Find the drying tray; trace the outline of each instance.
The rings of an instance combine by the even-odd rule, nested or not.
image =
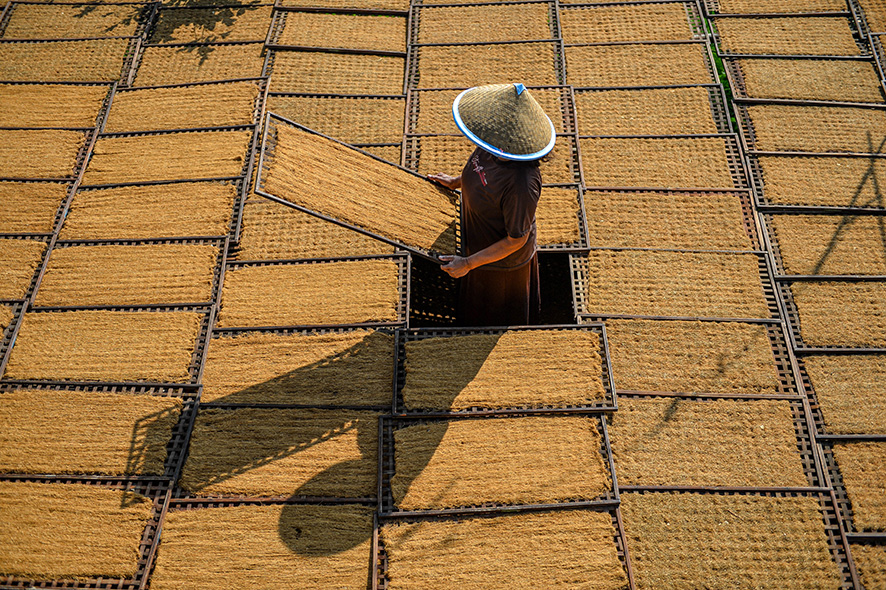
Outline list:
[[[846,491],[843,479],[833,453],[833,447],[835,443],[871,442],[886,443],[886,435],[827,435],[818,437],[827,474],[836,506],[839,510],[845,533],[850,542],[867,541],[886,541],[886,531],[864,532],[858,531],[853,522],[853,513],[850,501]]]
[[[437,263],[443,264],[436,253],[420,247],[409,245],[391,238],[380,235],[341,220],[307,208],[267,193],[264,189],[264,176],[276,144],[276,140],[273,131],[278,124],[287,125],[340,145],[354,150],[380,163],[379,168],[385,169],[387,167],[410,174],[436,187],[440,186],[413,171],[401,166],[395,165],[373,154],[327,136],[272,113],[268,113],[265,122],[265,128],[261,146],[261,153],[258,165],[258,173],[254,192],[271,200],[300,211],[307,213],[324,220],[358,232],[378,240],[392,245],[401,250],[407,251]],[[461,252],[460,237],[461,222],[460,217],[453,220],[455,224],[456,252]]]
[[[578,325],[557,325],[531,326],[512,328],[474,328],[466,329],[422,328],[396,331],[395,393],[392,412],[395,416],[406,418],[484,416],[518,414],[522,415],[545,414],[577,414],[593,412],[605,412],[617,410],[617,404],[605,328],[602,323]],[[604,398],[597,402],[581,406],[549,407],[520,407],[495,409],[480,407],[474,407],[463,410],[408,410],[404,403],[402,393],[406,377],[406,343],[432,338],[453,337],[481,334],[503,334],[509,332],[531,330],[587,330],[599,334],[601,348],[598,352],[601,358],[600,376],[604,391]]]

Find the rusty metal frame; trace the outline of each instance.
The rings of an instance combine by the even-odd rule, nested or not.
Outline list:
[[[419,64],[421,49],[428,47],[450,47],[454,46],[465,47],[476,47],[494,45],[510,45],[543,44],[552,46],[554,50],[553,72],[557,81],[553,86],[569,86],[566,78],[564,45],[561,39],[547,39],[545,40],[506,41],[479,43],[450,43],[410,44],[406,61],[406,69],[404,85],[404,94],[409,90],[426,90],[419,86]],[[459,4],[460,8],[469,5]],[[505,4],[499,1],[496,5]],[[527,86],[531,89],[535,86]],[[542,0],[548,3],[549,0]]]
[[[380,518],[458,515],[480,515],[549,510],[561,508],[585,507],[615,508],[619,503],[619,487],[614,466],[605,415],[599,414],[588,414],[587,419],[595,421],[601,440],[599,451],[611,481],[611,489],[594,498],[547,503],[510,505],[491,501],[479,506],[465,506],[441,509],[399,510],[396,506],[391,489],[391,479],[396,472],[394,442],[394,431],[405,427],[429,423],[471,420],[489,420],[488,416],[460,414],[456,417],[440,418],[432,418],[421,416],[384,416],[380,419],[379,436],[379,485],[378,512]],[[494,419],[502,420],[519,419],[528,415],[525,413],[500,416]],[[551,416],[547,419],[557,420],[557,416]]]
[[[591,9],[608,6],[627,7],[648,4],[683,4],[686,11],[687,21],[692,38],[695,39],[704,40],[707,36],[705,29],[701,11],[697,3],[693,0],[648,0],[646,1],[635,1],[616,3],[611,2],[589,3],[578,3],[560,4],[560,8],[561,12],[568,12],[572,10],[576,10]]]
[[[357,232],[438,263],[442,263],[433,252],[414,246],[409,246],[391,238],[385,237],[362,228],[291,202],[266,192],[263,187],[264,174],[267,163],[276,145],[276,140],[271,131],[272,121],[274,125],[279,122],[355,150],[385,165],[408,173],[428,183],[432,182],[414,171],[404,167],[396,165],[377,156],[325,135],[273,113],[268,113],[265,121],[264,130],[261,146],[261,156],[258,163],[259,168],[254,189],[255,193],[270,200]],[[461,252],[460,210],[459,209],[456,230],[456,251]]]
[[[137,493],[147,497],[153,504],[150,517],[142,533],[139,549],[137,572],[131,579],[113,579],[104,577],[83,579],[57,579],[48,581],[10,575],[0,577],[0,584],[5,588],[84,588],[110,590],[138,590],[146,585],[151,570],[152,560],[159,538],[159,530],[169,492],[168,483],[161,481],[149,481],[118,477],[112,480],[98,480],[83,476],[14,476],[0,475],[0,481],[38,483],[42,485],[58,485],[73,484],[90,485],[106,489]]]
[[[390,581],[387,577],[388,565],[388,558],[385,548],[383,536],[380,532],[381,524],[387,524],[391,525],[399,522],[412,524],[422,522],[454,522],[487,518],[506,518],[510,511],[497,514],[493,513],[485,514],[475,514],[463,516],[453,515],[414,515],[390,517],[378,517],[373,538],[373,552],[371,566],[372,579],[370,585],[371,590],[388,590]],[[627,577],[629,590],[635,590],[633,573],[628,549],[628,545],[623,526],[619,507],[599,507],[587,508],[565,505],[544,510],[559,510],[589,511],[601,513],[607,513],[610,517],[615,534],[612,538],[618,559]],[[508,563],[501,566],[507,567]]]
[[[623,391],[618,390],[618,397],[641,399],[660,398],[677,399],[701,403],[725,400],[745,402],[762,401],[784,401],[790,405],[799,458],[809,485],[805,487],[716,486],[696,485],[672,485],[660,486],[620,485],[622,491],[638,490],[677,489],[691,491],[714,491],[730,489],[741,490],[783,490],[825,492],[829,491],[824,475],[824,469],[817,451],[815,427],[810,428],[803,397],[796,395],[735,394],[721,394]]]
[[[396,360],[395,367],[394,400],[391,410],[393,419],[410,418],[435,418],[448,417],[452,418],[480,416],[501,416],[514,414],[525,415],[560,415],[608,412],[618,410],[605,326],[601,323],[600,324],[550,325],[490,328],[449,329],[445,328],[425,328],[396,331]],[[536,407],[491,408],[475,407],[465,410],[445,410],[441,409],[419,410],[410,410],[405,407],[402,394],[406,378],[406,356],[405,343],[432,338],[452,338],[480,334],[501,334],[534,330],[583,330],[595,332],[600,336],[601,380],[604,391],[604,398],[598,402],[574,406],[556,407],[552,406]]]
[[[409,296],[410,298],[409,277],[410,273],[409,254],[401,251],[393,254],[372,255],[347,257],[251,261],[247,260],[227,261],[225,265],[226,272],[235,268],[261,266],[287,266],[313,264],[323,264],[352,261],[388,260],[396,263],[398,268],[398,282],[399,300],[397,306],[398,321],[349,323],[339,324],[266,326],[248,327],[236,326],[220,328],[214,328],[214,332],[266,332],[314,330],[320,330],[338,328],[368,328],[399,327],[408,325]],[[222,295],[219,295],[217,306],[221,305]]]
[[[671,319],[689,321],[707,321],[776,324],[781,323],[778,303],[776,297],[776,286],[770,278],[766,251],[730,250],[706,250],[643,248],[603,248],[593,247],[590,251],[647,251],[685,253],[709,253],[727,255],[756,255],[758,259],[758,267],[761,289],[770,314],[768,318],[717,317],[701,316],[677,316],[655,315],[615,314],[594,313],[587,310],[584,294],[587,290],[588,274],[586,255],[570,255],[573,281],[573,298],[576,316],[581,321],[594,318],[604,319]]]
[[[129,240],[80,240],[72,241],[57,239],[53,246],[52,250],[79,247],[101,246],[106,245],[131,246],[153,244],[178,245],[210,245],[216,247],[218,252],[214,266],[210,300],[201,302],[157,302],[149,304],[137,305],[122,304],[123,306],[145,308],[154,307],[195,308],[211,307],[219,295],[221,286],[220,281],[221,270],[225,265],[228,242],[227,238],[204,239],[159,238],[155,239]],[[111,310],[122,306],[109,304],[103,305],[70,305],[40,306],[36,304],[39,287],[49,267],[49,263],[41,265],[39,274],[35,279],[29,298],[29,311],[100,310]]]

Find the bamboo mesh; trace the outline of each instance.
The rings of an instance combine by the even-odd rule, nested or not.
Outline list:
[[[400,299],[400,289],[397,263],[388,259],[371,259],[365,260],[283,265],[258,266],[230,269],[226,272],[218,327],[288,326],[331,325],[378,322],[397,322]]]
[[[48,233],[52,232],[59,206],[67,196],[69,185],[61,183],[48,183],[0,182],[0,233]]]
[[[418,62],[419,80],[416,88],[464,88],[513,80],[520,80],[528,86],[558,85],[557,67],[557,57],[552,43],[520,43],[514,44],[443,46],[422,47],[418,51]]]
[[[343,48],[398,52],[406,52],[406,18],[402,17],[350,14],[330,14],[306,12],[290,12],[286,14],[283,29],[274,43],[281,45],[335,48]]]
[[[828,356],[805,356],[803,362],[823,417],[826,432],[837,434],[886,433],[886,357],[875,355],[842,355],[838,357]]]
[[[755,400],[751,401],[721,400],[706,402],[676,398],[619,398],[619,410],[610,417],[609,432],[619,483],[625,485],[656,485],[778,487],[804,487],[809,486],[797,448],[797,438],[790,402],[782,400]]]
[[[242,175],[249,145],[253,134],[251,130],[171,133],[145,136],[105,137],[96,141],[89,163],[83,178],[83,185],[96,185],[126,182],[140,182],[229,177]]]
[[[376,161],[347,147],[294,128],[277,125],[277,141],[271,162],[267,163],[264,191],[317,212],[403,243],[443,253],[455,253],[456,202],[453,196],[432,183],[395,167],[379,165]]]
[[[671,138],[659,139],[637,138],[584,138],[580,139],[585,185],[590,186],[689,188],[701,187],[710,188],[733,188],[734,184],[727,159],[727,143],[723,137],[705,138]]]
[[[2,36],[7,39],[57,39],[99,37],[119,37],[135,35],[139,26],[139,14],[143,7],[137,4],[88,6],[80,5],[62,5],[16,4],[13,9]]]
[[[579,133],[583,135],[656,135],[717,133],[718,129],[713,118],[709,89],[702,87],[637,90],[619,90],[575,93],[575,107],[577,115]]]
[[[32,85],[0,84],[0,126],[10,127],[26,125],[34,127],[93,127],[108,91],[108,86],[52,85]]]
[[[746,495],[671,493],[626,493],[621,495],[621,511],[638,589],[667,588],[675,590],[693,590],[700,587],[719,588],[729,587],[739,578],[749,587],[779,588],[797,590],[822,590],[841,586],[841,575],[829,551],[818,496],[781,497]],[[784,568],[786,562],[803,564],[803,568]]]
[[[226,235],[237,190],[234,184],[221,182],[200,182],[150,185],[78,191],[74,198],[60,234],[61,239],[133,239],[184,236],[221,236]]]
[[[317,258],[329,258],[383,254],[391,254],[396,250],[393,246],[303,212],[273,202],[252,198],[245,203],[240,241],[236,255],[239,260],[283,260]]]
[[[188,455],[179,484],[186,491],[200,495],[286,497],[292,495],[359,498],[374,496],[376,487],[378,456],[378,414],[348,410],[282,409],[242,408],[237,410],[202,409],[197,417],[190,441]]]
[[[783,98],[803,100],[824,100],[883,103],[884,96],[879,84],[878,75],[873,64],[861,61],[769,59],[744,59],[738,60],[747,96],[754,98]]]
[[[212,302],[214,277],[219,255],[219,246],[207,244],[173,244],[75,246],[53,250],[35,301],[37,306],[96,305],[133,305]]]
[[[588,253],[585,292],[585,314],[606,314],[748,318],[766,318],[771,316],[761,285],[758,255],[630,250],[595,250]]]
[[[271,92],[301,92],[325,94],[401,95],[403,91],[405,65],[405,58],[384,56],[329,53],[319,52],[278,51],[274,53],[270,88]]]
[[[307,4],[313,7],[326,8],[349,8],[379,10],[387,10],[408,12],[411,4],[406,0],[311,0]],[[301,7],[306,5],[305,0],[282,0],[280,5]]]
[[[185,43],[229,41],[261,41],[265,39],[272,16],[272,7],[268,6],[245,7],[241,6],[226,7],[219,6],[203,8],[169,8],[161,9],[149,43]]]
[[[205,402],[262,404],[273,403],[355,406],[390,405],[394,360],[394,343],[392,335],[372,330],[355,330],[344,332],[293,334],[246,334],[212,339],[203,374],[203,393],[200,399]]]
[[[256,78],[261,76],[264,62],[263,44],[259,43],[228,45],[206,45],[175,47],[149,46],[144,49],[134,86],[153,86],[190,83],[247,78]]]
[[[414,124],[409,131],[419,134],[456,134],[461,133],[453,121],[452,108],[452,102],[462,90],[426,90],[412,92],[411,99],[415,105],[410,109],[416,111]],[[565,133],[561,100],[561,91],[557,89],[543,89],[535,88],[529,90],[547,116],[551,119],[557,133]]]
[[[744,230],[740,197],[734,193],[594,192],[587,191],[584,195],[584,205],[588,228],[588,237],[591,247],[614,247],[749,250],[755,247]]]
[[[395,472],[390,485],[395,504],[400,510],[437,509],[486,504],[546,504],[580,499],[591,500],[605,493],[611,488],[610,478],[600,453],[601,439],[596,426],[596,418],[559,416],[549,417],[494,418],[481,420],[456,420],[408,426],[394,431]]]
[[[577,87],[598,87],[664,85],[709,84],[714,81],[707,65],[703,45],[697,44],[582,46],[565,48],[567,83]]]
[[[120,78],[124,63],[124,59],[130,47],[130,39],[99,39],[80,41],[16,42],[0,44],[0,79],[10,81],[99,82],[112,82]]]
[[[163,475],[168,443],[181,411],[182,401],[176,398],[114,393],[40,390],[21,390],[0,394],[0,471],[17,473],[93,473],[115,475],[134,474]]]
[[[850,544],[852,554],[861,582],[866,589],[873,590],[883,590],[886,586],[886,545]]]
[[[212,339],[204,368],[202,401],[225,403],[293,403],[313,405],[370,406],[391,405],[394,353],[393,336],[373,330],[354,330],[345,332],[294,334],[288,335],[256,333]]]
[[[66,178],[74,176],[78,155],[85,143],[85,134],[78,131],[46,130],[0,130],[0,176],[10,178]]]
[[[833,445],[833,454],[839,468],[846,494],[851,504],[852,522],[857,531],[883,531],[886,527],[886,470],[886,444],[879,442],[860,442],[844,443],[838,442]]]
[[[76,380],[171,382],[178,383],[190,381],[189,368],[202,316],[196,313],[182,312],[70,311],[72,312],[26,313],[9,359],[4,377],[13,379]]]
[[[251,506],[240,506],[169,512],[164,520],[162,547],[159,551],[151,581],[152,590],[216,590],[220,588],[277,588],[283,590],[322,590],[330,588],[363,588],[369,576],[372,529],[372,509],[362,506],[347,505],[335,506],[286,505]]]
[[[405,98],[389,99],[307,96],[273,96],[268,99],[267,110],[321,133],[347,143],[401,143],[404,127]]]
[[[719,0],[719,12],[736,14],[791,13],[846,11],[846,3],[842,0]]]
[[[424,175],[439,172],[444,172],[456,175],[465,167],[472,153],[478,148],[465,137],[461,136],[424,136],[416,139],[419,154],[416,169],[418,173]],[[540,161],[540,170],[543,183],[555,184],[559,183],[566,184],[576,182],[572,149],[573,143],[570,137],[559,137],[551,152]]]
[[[238,82],[234,83],[175,88],[165,88],[116,93],[104,130],[107,133],[223,126],[249,125],[254,122],[259,86],[252,82]]]
[[[454,7],[421,7],[417,12],[419,20],[417,43],[482,43],[504,41],[527,41],[553,38],[549,22],[551,9],[546,3]],[[477,23],[489,23],[495,26],[477,27]]]
[[[785,18],[723,18],[713,19],[719,33],[721,47],[725,53],[746,54],[800,55],[860,55],[861,51],[853,38],[848,18],[794,17]]]
[[[0,300],[7,299],[13,300],[25,298],[36,272],[42,261],[47,244],[42,241],[30,240],[0,239]]]
[[[570,188],[547,187],[543,191],[543,196],[538,203],[536,212],[537,230],[537,242],[539,246],[556,245],[568,245],[577,244],[581,238],[580,205],[576,189]]]
[[[886,347],[886,283],[843,283],[793,283],[790,288],[799,315],[799,330],[805,346]]]
[[[412,409],[462,410],[474,407],[496,408],[588,405],[602,400],[605,395],[602,378],[599,336],[590,330],[527,330],[506,332],[502,334],[479,334],[423,339],[406,343],[405,382],[402,393],[406,407]]]
[[[788,157],[758,156],[764,184],[764,196],[769,201],[780,204],[818,205],[831,206],[862,206],[886,208],[886,199],[878,187],[886,185],[886,160],[878,158],[808,157]]]
[[[766,326],[756,324],[674,321],[632,320],[607,320],[607,327],[614,378],[620,389],[645,391],[777,394],[779,385],[777,374]]]
[[[886,7],[875,0],[857,0],[862,9],[866,22],[871,32],[882,32],[886,31]]]
[[[591,590],[611,590],[627,587],[627,578],[617,555],[614,540],[616,533],[608,512],[567,510],[551,512],[511,514],[485,518],[385,523],[379,531],[386,550],[388,587],[392,589],[435,587],[442,579],[452,583],[453,587],[479,589],[509,588],[519,590],[537,589],[539,579],[551,587],[579,587]]]
[[[827,275],[850,274],[886,275],[886,245],[883,234],[884,230],[883,220],[867,216],[848,217],[809,215],[783,215],[772,217],[770,226],[777,239],[779,251],[786,274],[818,274]]]
[[[754,130],[756,149],[763,151],[857,152],[864,153],[882,153],[886,137],[886,111],[862,108],[792,107],[785,105],[754,105],[747,108]],[[802,135],[796,132],[802,128]]]
[[[151,502],[139,494],[80,484],[49,484],[0,481],[0,571],[7,575],[45,580],[64,578],[133,578],[137,571],[141,539],[152,508]]]
[[[682,3],[670,3],[668,4],[637,4],[624,6],[612,5],[571,9],[565,9],[560,12],[563,41],[567,44],[578,44],[603,42],[688,40],[694,36],[690,26],[686,6]]]

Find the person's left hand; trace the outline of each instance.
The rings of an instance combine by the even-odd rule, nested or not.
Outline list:
[[[442,270],[454,278],[460,278],[466,275],[471,269],[468,259],[460,256],[444,255],[438,258],[441,260],[449,262],[441,267]]]

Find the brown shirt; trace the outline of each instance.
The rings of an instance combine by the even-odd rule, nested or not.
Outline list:
[[[529,234],[527,241],[520,249],[501,260],[486,265],[481,268],[498,269],[513,269],[526,264],[533,256],[536,246],[535,212],[541,192],[541,176],[537,162],[525,163],[498,160],[480,147],[472,153],[462,173],[462,207],[463,237],[466,255],[471,255],[506,237],[519,238]]]

